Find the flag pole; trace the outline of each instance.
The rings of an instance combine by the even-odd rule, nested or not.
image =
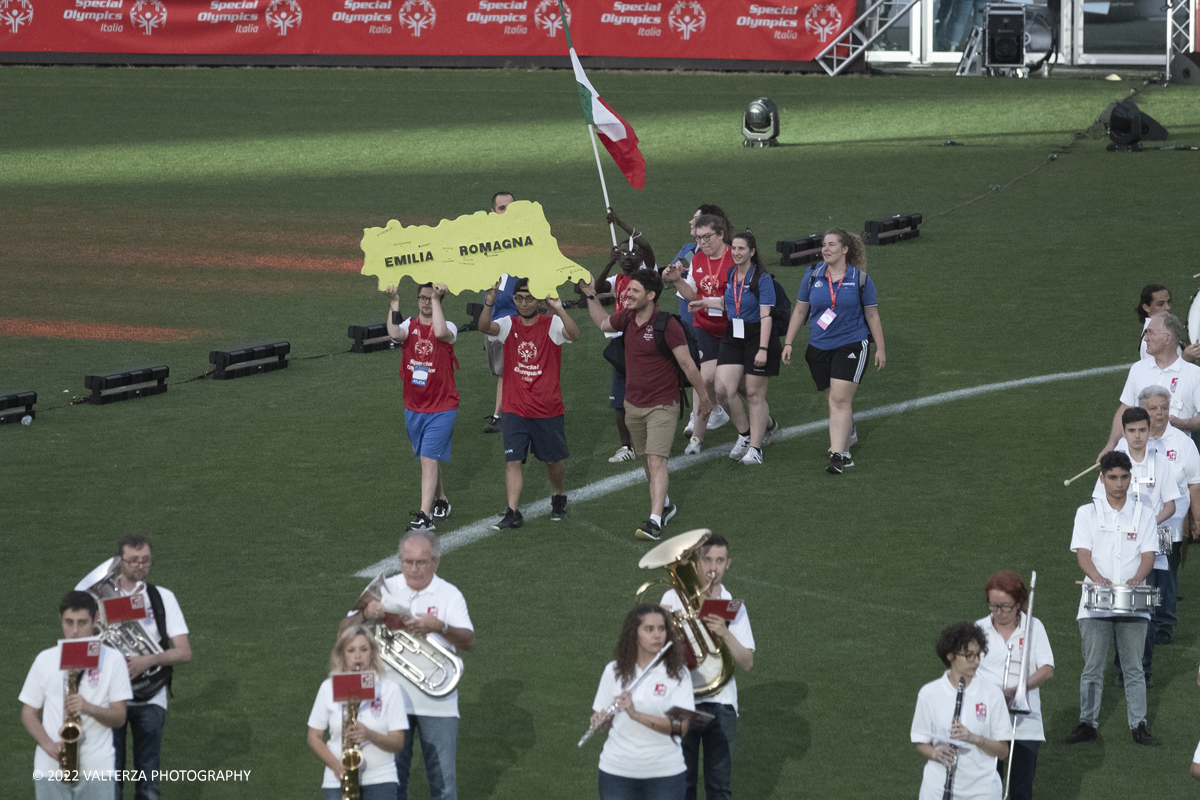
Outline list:
[[[611,206],[608,195],[605,178],[604,178],[595,138],[594,126],[590,124],[587,127],[595,158],[604,200],[606,211],[611,211]],[[610,233],[614,248],[617,244],[614,224],[610,222]]]
[[[596,162],[606,210],[606,214],[611,210],[611,206],[595,139],[594,125],[588,122],[587,127]],[[558,0],[561,21],[564,29],[564,33],[569,52],[573,52],[573,44],[563,0]],[[614,248],[617,243],[614,224],[610,222],[610,234]],[[590,115],[585,114],[585,119],[590,119]]]

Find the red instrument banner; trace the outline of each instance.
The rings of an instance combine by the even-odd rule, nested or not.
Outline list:
[[[109,624],[146,618],[145,597],[140,594],[130,596],[113,598],[102,600],[105,618]]]
[[[90,638],[59,641],[61,652],[59,669],[63,670],[76,669],[91,669],[98,668],[101,645],[101,640],[95,636]]]
[[[557,0],[0,0],[0,52],[250,55],[507,56],[567,56],[567,50]],[[822,2],[752,2],[748,0],[659,0],[655,2],[625,2],[621,0],[571,0],[566,9],[576,50],[582,56],[643,58],[811,61],[841,31],[854,21],[855,4],[849,0]]]
[[[332,675],[333,698],[334,702],[343,702],[353,697],[357,697],[359,701],[375,699],[375,681],[376,677],[374,672],[351,672],[349,673],[336,673]]]

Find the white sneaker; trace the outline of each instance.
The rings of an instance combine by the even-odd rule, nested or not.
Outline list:
[[[702,448],[702,440],[693,436],[690,441],[684,452],[685,455],[691,455],[700,453]]]
[[[740,463],[744,465],[761,465],[763,462],[763,456],[760,448],[749,447],[744,456],[740,459]]]
[[[608,463],[617,463],[635,460],[636,456],[632,448],[628,446],[623,446],[618,449],[614,455],[608,459]]]
[[[706,428],[706,430],[714,430],[719,428],[725,424],[730,420],[729,414],[722,407],[718,405],[710,415]]]
[[[729,455],[732,460],[739,461],[744,457],[750,448],[750,437],[747,435],[740,435],[740,433]]]
[[[695,413],[693,412],[690,417],[688,422],[685,427],[683,432],[685,436],[689,436],[693,433],[694,429],[695,421]]]
[[[847,450],[851,447],[858,443],[858,439],[856,430],[856,426],[852,422],[852,427],[848,441],[847,446]]]

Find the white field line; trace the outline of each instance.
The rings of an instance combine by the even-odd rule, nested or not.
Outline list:
[[[1063,372],[995,383],[940,393],[924,397],[855,412],[855,420],[869,420],[995,392],[1041,384],[1091,377],[1130,369],[1130,363],[1070,372]],[[593,500],[646,481],[644,469],[638,468],[568,491],[573,504]],[[441,547],[444,554],[496,533],[490,527],[499,517],[492,516],[457,529],[441,536]],[[669,460],[668,467],[671,472],[688,468],[715,458],[727,457],[732,445],[718,446],[695,455],[678,456]],[[774,441],[788,439],[827,429],[828,419],[785,428],[776,433]],[[372,578],[381,572],[394,573],[400,569],[396,554],[357,571],[354,576]],[[527,519],[549,515],[550,500],[544,499],[523,506],[523,514]]]

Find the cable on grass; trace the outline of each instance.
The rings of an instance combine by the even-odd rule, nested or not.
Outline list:
[[[1047,164],[1056,160],[1059,155],[1070,153],[1078,142],[1086,138],[1098,138],[1102,133],[1104,126],[1099,115],[1088,128],[1074,131],[1070,142],[1064,145],[1059,145],[1057,151],[1049,154],[1046,159],[1028,171],[1001,185],[989,185],[988,191],[943,211],[934,213],[925,217],[925,222],[938,217],[947,215],[959,209],[972,204],[998,191],[1005,189],[1037,172]],[[1139,89],[1135,88],[1130,90],[1130,98],[1140,93]]]

